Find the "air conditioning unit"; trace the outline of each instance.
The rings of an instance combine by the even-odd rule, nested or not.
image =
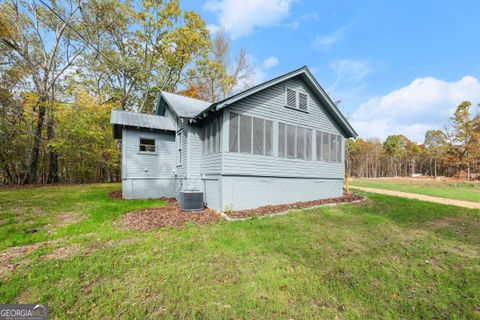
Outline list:
[[[179,201],[180,203],[180,207],[182,211],[197,211],[202,210],[204,209],[203,200],[203,192],[202,192],[198,190],[185,190],[180,192],[180,197]]]

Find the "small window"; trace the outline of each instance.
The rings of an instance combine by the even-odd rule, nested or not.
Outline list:
[[[307,94],[301,93],[299,91],[299,109],[305,111],[307,111],[308,102],[308,98]]]
[[[156,148],[155,139],[152,139],[140,138],[140,142],[139,151],[142,152],[149,152],[154,153],[156,152]]]
[[[336,136],[337,140],[336,147],[337,154],[336,161],[341,163],[342,161],[342,137],[339,135]]]

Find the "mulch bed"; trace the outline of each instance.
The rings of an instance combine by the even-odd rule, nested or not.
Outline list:
[[[108,194],[109,198],[114,199],[118,199],[122,200],[123,198],[122,194],[122,190],[116,190],[114,191],[113,191],[109,193]]]
[[[178,202],[174,199],[164,199],[168,201],[165,207],[144,209],[128,213],[123,216],[122,223],[126,228],[144,231],[149,231],[155,229],[169,226],[171,227],[180,228],[188,223],[192,223],[196,225],[203,225],[221,220],[221,215],[211,209],[205,209],[201,211],[185,212],[180,209]]]
[[[235,211],[225,212],[223,213],[230,218],[242,218],[256,216],[261,216],[278,213],[285,212],[290,210],[299,209],[329,204],[340,203],[346,203],[364,199],[363,197],[352,193],[345,193],[342,197],[300,202],[278,205],[269,205],[253,209]]]

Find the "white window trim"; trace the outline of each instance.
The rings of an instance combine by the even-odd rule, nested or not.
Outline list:
[[[181,131],[177,133],[177,139],[178,137],[177,144],[177,153],[176,166],[178,167],[182,166],[182,159],[181,155],[182,151],[182,139],[183,131]]]
[[[138,154],[145,155],[158,155],[158,148],[157,139],[155,138],[143,136],[139,136],[138,142],[139,144],[138,150]],[[154,152],[150,151],[140,151],[140,147],[141,143],[140,144],[141,139],[143,139],[154,140],[155,144],[155,150]]]
[[[231,120],[230,115],[232,113],[237,115],[237,137],[238,151],[230,151],[230,147],[228,147],[227,152],[233,153],[252,154],[250,155],[260,156],[273,157],[274,155],[273,145],[275,142],[274,131],[275,121],[268,119],[263,118],[235,112],[229,112],[228,122]],[[241,140],[240,129],[240,119],[242,115],[250,117],[251,125],[251,139],[250,152],[240,151]],[[257,154],[253,152],[254,147],[253,142],[254,144],[254,136],[253,119],[255,118],[263,121],[263,154]],[[272,136],[271,145],[271,154],[266,154],[266,122],[268,121],[272,122],[272,128],[271,132]],[[230,129],[230,122],[229,124],[229,131]],[[230,130],[229,135],[230,137]]]

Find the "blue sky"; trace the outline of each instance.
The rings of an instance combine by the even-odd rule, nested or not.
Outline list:
[[[229,0],[191,1],[182,1],[182,8],[199,12],[212,31],[222,27],[231,38],[233,53],[243,47],[247,50],[256,69],[255,82],[260,82],[304,65],[308,66],[321,84],[334,100],[342,99],[341,108],[362,137],[366,138],[374,136],[384,138],[389,134],[402,133],[421,143],[426,129],[444,128],[455,107],[463,100],[471,100],[474,105],[480,103],[480,21],[480,1],[359,1]]]

